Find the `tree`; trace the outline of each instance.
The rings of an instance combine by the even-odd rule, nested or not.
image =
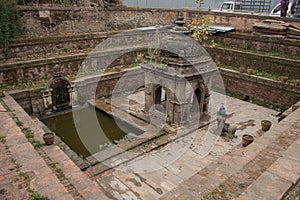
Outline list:
[[[5,56],[7,53],[8,45],[9,41],[10,41],[15,38],[21,34],[21,21],[16,9],[15,5],[16,1],[12,0],[0,0],[0,46],[2,50],[4,50]]]
[[[209,40],[210,33],[209,33],[208,29],[212,22],[212,18],[205,17],[203,16],[199,16],[197,15],[196,17],[192,18],[191,23],[187,24],[188,28],[192,31],[192,37],[202,45],[206,45],[215,46],[215,44],[214,40]]]

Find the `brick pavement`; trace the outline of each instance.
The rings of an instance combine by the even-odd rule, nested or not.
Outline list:
[[[20,166],[19,171],[22,173],[31,175],[28,185],[28,190],[35,191],[47,198],[52,199],[99,199],[103,200],[108,199],[104,194],[100,187],[93,181],[91,180],[68,158],[60,148],[54,145],[48,146],[43,145],[42,147],[36,148],[29,142],[22,131],[26,127],[30,127],[34,135],[35,140],[42,141],[42,135],[44,132],[39,126],[10,96],[7,93],[0,105],[0,110],[6,112],[0,112],[0,136],[6,139],[5,145],[7,146],[11,156]],[[20,193],[19,188],[12,188],[12,193]],[[1,169],[6,169],[3,161],[0,164]],[[10,155],[3,151],[4,155]]]
[[[5,144],[6,143],[6,139],[5,137],[1,135],[0,138],[0,169],[1,167],[0,176],[0,198],[1,200],[10,199],[29,199],[30,197],[30,193],[28,190],[28,185],[27,180],[29,177],[29,175],[22,174],[19,170],[20,166],[13,158],[8,148]]]

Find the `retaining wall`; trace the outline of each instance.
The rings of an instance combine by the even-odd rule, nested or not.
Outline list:
[[[41,79],[48,80],[54,75],[54,67],[57,63],[59,65],[63,75],[76,75],[82,63],[88,54],[81,53],[71,55],[40,59],[29,61],[10,63],[0,65],[0,84],[13,84],[21,81],[23,82],[36,81]],[[261,70],[269,73],[290,77],[288,78],[300,79],[300,60],[292,60],[292,59],[269,56],[235,50],[225,49],[227,48],[214,47],[216,48],[206,48],[206,49],[217,64],[224,64],[237,67],[242,66],[249,68]],[[112,66],[130,64],[135,61],[136,55],[140,52],[131,52],[125,54],[110,65]],[[98,55],[101,56],[95,59],[105,59],[105,57],[99,58],[104,55]]]
[[[275,52],[290,55],[300,55],[300,40],[284,38],[282,37],[271,37],[238,32],[232,32],[230,33],[213,35],[212,37],[218,45],[219,44],[229,47],[233,46],[234,47],[243,48],[246,50],[254,50],[266,52]]]
[[[300,87],[295,86],[288,84],[284,84],[278,81],[273,80],[252,75],[243,74],[232,70],[224,69],[220,69],[223,80],[226,90],[236,93],[249,96],[277,106],[285,107],[289,107],[300,100]],[[134,89],[135,86],[144,84],[144,71],[138,67],[132,69],[128,69],[121,72],[114,72],[105,74],[101,76],[95,76],[87,77],[76,82],[77,91],[80,91],[81,96],[78,97],[80,102],[84,102],[87,100],[95,98],[100,98],[104,96],[110,96],[115,88],[115,86],[119,79],[126,74],[128,79],[127,85],[123,88]],[[11,91],[10,94],[28,113],[33,113],[42,114],[44,110],[41,92],[41,88],[28,90]],[[130,72],[129,76],[127,72]]]
[[[84,79],[76,80],[75,84],[77,91],[79,91],[80,96],[78,97],[80,102],[84,103],[87,100],[96,98],[100,98],[104,96],[110,96],[112,93],[119,79],[126,73],[128,79],[127,84],[124,88],[130,89],[135,87],[137,85],[143,85],[144,81],[144,72],[139,68],[135,68],[131,69],[127,69],[120,72],[114,72],[108,73],[101,75],[86,77]],[[43,115],[44,111],[45,111],[42,94],[42,88],[37,88],[33,89],[18,90],[10,91],[9,93],[27,113],[34,113],[39,115]],[[127,72],[130,72],[129,76]]]
[[[122,30],[154,25],[166,25],[173,24],[176,19],[179,10],[156,9],[136,9],[123,7],[119,8],[111,8],[110,11],[104,11],[96,8],[92,9],[74,7],[70,7],[24,6],[20,6],[19,8],[21,16],[26,28],[27,35],[44,34],[84,33],[87,33],[114,30]],[[190,21],[191,17],[200,16],[207,16],[212,18],[214,23],[227,25],[235,27],[237,31],[246,32],[253,32],[253,23],[270,18],[270,16],[255,15],[235,13],[214,12],[204,11],[180,10],[184,13],[186,21]],[[280,18],[280,20],[287,21],[299,26],[300,24],[300,20],[295,18]]]
[[[232,70],[224,69],[220,69],[226,90],[243,95],[246,95],[263,101],[268,103],[282,107],[286,107],[287,108],[296,103],[300,100],[300,87],[282,83],[280,81],[276,81],[269,79],[252,75],[237,72]]]
[[[291,59],[271,56],[269,56],[257,53],[246,52],[238,50],[227,49],[227,48],[216,47],[214,48],[206,48],[206,49],[216,63],[221,64],[238,67],[242,67],[255,69],[267,72],[270,74],[274,74],[284,76],[288,76],[289,78],[300,79],[300,60]]]

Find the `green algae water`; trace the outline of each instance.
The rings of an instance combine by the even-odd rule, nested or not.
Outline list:
[[[121,121],[117,121],[121,128],[117,124],[114,119],[110,117],[106,114],[96,109],[96,113],[97,119],[95,119],[95,108],[87,107],[76,111],[76,116],[80,116],[80,119],[76,120],[76,125],[75,127],[74,118],[72,112],[62,114],[47,118],[41,120],[45,125],[59,136],[63,142],[67,144],[71,149],[79,155],[85,158],[94,153],[98,152],[102,147],[107,145],[111,143],[115,143],[123,139],[126,135],[126,133],[131,133],[135,135],[140,135],[143,131],[140,130]],[[96,120],[96,123],[92,122]],[[101,129],[98,128],[101,126]]]

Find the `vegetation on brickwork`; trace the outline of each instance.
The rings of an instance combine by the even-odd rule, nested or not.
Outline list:
[[[247,99],[246,101],[250,102],[251,103],[255,104],[272,109],[278,111],[283,111],[287,109],[288,107],[276,105],[272,104],[260,99],[252,97],[249,96],[249,97],[243,94],[237,93],[238,92],[233,92],[229,90],[226,90],[226,95],[243,100]]]
[[[31,181],[29,175],[25,172],[20,172],[20,176],[22,176],[23,177],[25,181],[25,185],[28,186],[29,186]]]
[[[17,126],[21,126],[19,127],[23,126],[23,121],[22,123],[16,115],[13,115],[12,117],[13,119],[17,125]]]
[[[250,45],[239,45],[229,44],[223,45],[225,44],[221,44],[217,43],[216,46],[225,48],[229,48],[237,50],[247,50],[247,52],[257,53],[262,54],[268,56],[272,56],[284,58],[296,59],[299,60],[300,58],[300,56],[298,55],[291,55],[286,53],[282,53],[273,51],[269,52],[265,51],[262,49],[250,49],[252,48],[248,46]]]
[[[36,191],[32,191],[31,198],[32,196],[32,200],[49,200],[47,199],[49,198],[45,197],[38,192]]]
[[[13,39],[21,35],[21,21],[16,8],[15,5],[16,2],[13,0],[0,0],[0,46],[5,55],[7,56],[7,51],[9,42]]]
[[[23,122],[19,120],[19,118],[15,115],[17,114],[12,114],[11,116],[13,120],[14,120],[17,125],[18,126],[20,127],[28,140],[34,147],[35,148],[39,148],[43,146],[42,142],[40,140],[36,140],[34,136],[35,136],[32,130],[28,127],[23,127]],[[6,105],[5,102],[4,105]]]
[[[0,136],[0,142],[4,144],[6,141],[6,136]]]
[[[279,81],[281,76],[277,74],[270,73],[262,70],[254,69],[253,70],[253,75],[256,75],[262,77],[271,79],[277,81]],[[220,67],[228,69],[237,70],[235,71],[239,70],[239,67],[235,66],[227,65],[223,64],[219,64]],[[289,83],[293,83],[295,79],[291,78],[289,78],[288,81]]]
[[[43,146],[42,142],[38,140],[33,139],[32,143],[34,147],[35,148],[39,148]]]
[[[34,138],[34,134],[29,127],[25,127],[23,130],[25,133],[26,138]]]
[[[210,34],[211,35],[208,31],[209,27],[212,23],[213,19],[208,17],[203,16],[199,16],[197,15],[196,17],[192,18],[191,22],[188,25],[187,23],[187,27],[192,31],[192,37],[198,42],[202,45],[208,45],[213,47],[216,45],[214,41],[215,40],[209,39]]]

